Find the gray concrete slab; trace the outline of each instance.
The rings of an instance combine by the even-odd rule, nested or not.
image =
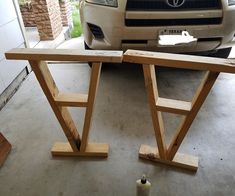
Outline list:
[[[8,196],[19,195],[27,196],[56,195],[60,196],[113,195],[135,195],[135,181],[144,173],[148,176],[153,186],[151,190],[152,195],[177,196],[187,195],[198,196],[230,196],[235,195],[235,155],[234,151],[235,145],[235,132],[234,128],[235,110],[235,76],[222,73],[192,126],[180,150],[181,152],[195,155],[200,157],[200,166],[197,173],[191,173],[183,170],[152,163],[138,159],[138,151],[141,144],[148,144],[155,145],[154,136],[141,67],[130,65],[113,65],[102,70],[101,79],[95,107],[90,139],[93,142],[108,142],[111,148],[108,159],[78,158],[51,158],[50,149],[55,141],[66,141],[53,113],[33,73],[28,78],[13,98],[0,113],[0,123],[1,131],[13,145],[13,149],[8,159],[0,171],[0,195]],[[202,72],[195,71],[160,69],[158,73],[160,95],[164,97],[190,100],[198,84],[198,80],[202,77]],[[60,89],[67,92],[87,92],[90,69],[87,64],[81,65],[54,65],[50,67]],[[180,118],[179,116],[164,114],[164,120],[166,124],[167,139],[169,140]],[[70,110],[80,131],[84,116],[84,109],[73,109]]]
[[[135,195],[135,181],[145,172],[154,186],[151,191],[152,195],[176,196],[181,195],[216,195],[235,195],[234,163],[235,155],[232,151],[235,145],[233,138],[235,134],[233,126],[235,106],[234,99],[234,76],[222,74],[195,121],[180,150],[182,152],[200,156],[200,168],[196,174],[144,161],[138,159],[138,151],[141,144],[147,144],[156,145],[146,96],[141,68],[129,65],[113,65],[102,70],[101,80],[95,108],[90,140],[94,142],[109,142],[111,149],[108,159],[64,158],[51,158],[50,149],[55,141],[66,141],[60,128],[33,74],[27,80],[15,96],[1,112],[0,117],[1,131],[9,138],[13,145],[13,150],[5,165],[0,169],[0,195],[57,195],[61,196],[74,195]],[[195,71],[160,69],[158,75],[159,81],[160,95],[171,98],[190,100],[203,73]],[[87,92],[90,70],[87,64],[81,65],[58,65],[50,66],[60,90],[67,92]],[[168,143],[180,120],[180,116],[164,114]],[[66,48],[83,49],[83,38],[76,38],[63,43],[58,48]],[[74,120],[79,130],[82,130],[82,124],[84,116],[84,109],[71,109]],[[235,57],[234,49],[229,57]]]

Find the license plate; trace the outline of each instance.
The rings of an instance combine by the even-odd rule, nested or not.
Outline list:
[[[165,30],[161,30],[159,31],[158,40],[158,45],[159,47],[170,46],[177,46],[175,45],[181,46],[179,45],[183,46],[196,44],[197,40],[197,39],[190,35],[186,30],[167,29]]]
[[[182,32],[187,30],[172,29],[163,29],[165,30],[160,30],[159,33],[159,35],[182,35]]]

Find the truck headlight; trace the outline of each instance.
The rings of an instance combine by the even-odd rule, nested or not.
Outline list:
[[[230,6],[235,5],[235,0],[228,0],[229,7]]]
[[[109,6],[114,7],[118,7],[118,3],[117,0],[86,0],[87,2],[100,5]]]

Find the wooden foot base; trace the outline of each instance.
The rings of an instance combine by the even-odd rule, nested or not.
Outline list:
[[[109,145],[107,144],[94,144],[90,143],[88,144],[85,152],[74,152],[71,147],[69,143],[55,143],[51,151],[52,155],[55,156],[72,156],[95,157],[107,157],[108,155],[109,149]]]
[[[198,157],[177,153],[172,161],[160,159],[159,157],[157,148],[146,145],[141,145],[139,153],[139,157],[142,158],[161,163],[174,166],[179,167],[186,169],[192,170],[193,171],[197,171],[198,167],[198,163],[199,161]]]
[[[0,167],[2,166],[8,155],[11,150],[12,146],[11,148],[11,145],[1,133],[0,134]]]

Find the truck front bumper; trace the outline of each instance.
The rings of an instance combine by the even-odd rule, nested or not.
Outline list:
[[[140,12],[125,12],[126,1],[119,1],[119,7],[115,8],[91,4],[84,1],[81,4],[80,14],[83,28],[85,41],[88,46],[93,49],[121,50],[132,49],[136,49],[156,51],[181,53],[190,52],[200,52],[231,47],[235,45],[235,6],[228,7],[228,5],[224,3],[222,10],[203,11],[183,12],[178,12],[173,13],[159,12],[146,13]],[[164,18],[170,18],[171,16],[185,18],[195,17],[200,18],[207,17],[217,17],[221,16],[221,23],[213,25],[188,25],[166,26],[147,26],[143,27],[137,26],[127,26],[125,22],[128,19],[140,19],[138,18],[150,19],[158,17]],[[159,38],[159,32],[165,29],[186,30],[193,36],[198,39],[197,42],[172,46],[159,46],[158,42]],[[94,36],[88,24],[95,25],[101,29],[104,37],[101,39]]]

